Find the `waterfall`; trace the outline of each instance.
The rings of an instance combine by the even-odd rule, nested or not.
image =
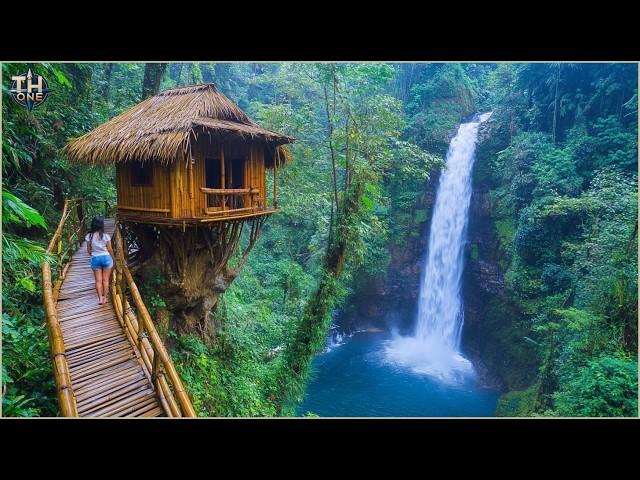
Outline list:
[[[471,175],[475,154],[479,125],[490,116],[490,112],[475,116],[471,122],[461,124],[449,147],[446,158],[446,167],[440,177],[430,226],[427,256],[421,280],[416,328],[413,337],[396,337],[386,348],[387,358],[395,363],[412,368],[416,372],[437,376],[443,380],[457,380],[474,371],[471,363],[462,356],[459,351],[462,327],[464,322],[461,292],[461,282],[464,265],[464,246],[468,221],[468,212],[472,190]]]

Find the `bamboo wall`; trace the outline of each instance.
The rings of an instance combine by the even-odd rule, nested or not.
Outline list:
[[[136,186],[132,185],[131,176],[131,167],[129,163],[116,164],[116,182],[118,197],[118,207],[123,209],[127,213],[138,213],[148,215],[155,217],[168,217],[170,214],[170,208],[169,167],[154,162],[152,169],[152,178],[150,186]],[[141,210],[132,210],[122,207],[130,207]]]
[[[175,219],[185,219],[207,217],[207,196],[200,191],[200,187],[206,187],[205,158],[220,158],[220,145],[209,141],[209,137],[204,135],[192,145],[192,155],[195,161],[191,166],[191,173],[185,155],[179,155],[178,159],[168,166],[153,164],[152,185],[143,187],[131,185],[131,169],[128,164],[118,164],[116,168],[116,180],[118,195],[118,207],[132,207],[140,210],[123,209],[123,213],[157,217],[167,217]],[[230,161],[243,160],[244,188],[257,188],[260,192],[253,197],[253,205],[247,197],[244,207],[266,207],[266,175],[263,144],[248,142],[235,142],[224,144],[224,154],[226,166],[226,175],[230,174]]]

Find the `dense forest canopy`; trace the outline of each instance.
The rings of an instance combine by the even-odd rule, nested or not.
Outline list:
[[[271,63],[63,64],[33,65],[54,90],[43,106],[30,112],[13,102],[9,92],[11,76],[26,71],[26,64],[3,64],[3,216],[3,415],[10,416],[56,415],[57,407],[40,292],[39,263],[47,258],[43,247],[57,225],[65,198],[116,199],[113,167],[71,167],[60,150],[66,143],[138,103],[159,88],[211,82],[260,125],[296,138],[292,151],[294,161],[278,173],[280,213],[271,217],[240,275],[226,292],[215,314],[215,339],[206,342],[197,335],[177,335],[171,328],[171,307],[157,292],[163,278],[146,278],[141,289],[198,411],[204,416],[267,416],[292,414],[309,377],[311,359],[322,347],[335,312],[346,309],[371,279],[385,279],[393,260],[390,251],[412,244],[428,224],[430,212],[421,207],[427,187],[438,177],[449,142],[458,124],[476,112],[494,111],[481,135],[473,181],[489,191],[493,231],[501,246],[497,262],[505,278],[505,295],[489,299],[487,364],[503,378],[507,390],[498,407],[499,415],[637,416],[637,196],[638,68],[636,64],[482,64]]]

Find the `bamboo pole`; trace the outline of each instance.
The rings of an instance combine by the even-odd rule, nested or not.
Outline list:
[[[140,207],[130,206],[118,205],[118,209],[123,210],[139,211],[157,213],[170,213],[171,211],[170,209],[164,208],[150,208]]]
[[[221,144],[220,149],[220,166],[221,184],[221,188],[224,189],[226,188],[225,175],[225,163],[224,148]],[[222,194],[222,210],[226,210],[226,195]]]
[[[71,265],[71,262],[68,262],[65,266],[62,271],[62,275],[58,279],[55,284],[53,288],[53,301],[55,305],[57,302],[62,284],[66,276],[66,274]]]
[[[68,214],[68,210],[69,200],[65,200],[62,213],[60,222],[48,246],[47,250],[50,254],[53,250],[53,248],[57,241],[59,236],[60,235],[66,221]]]
[[[83,240],[86,234],[86,229],[84,213],[84,199],[80,199],[76,206],[78,219],[79,219],[80,226],[78,248],[80,247]]]
[[[168,417],[174,417],[173,412],[161,387],[159,380],[156,380],[154,386],[162,407]]]
[[[158,355],[154,352],[153,358],[151,376],[154,383],[157,378],[161,367],[160,362],[160,356]]]
[[[62,332],[53,300],[52,296],[51,279],[51,272],[50,265],[45,261],[42,265],[44,304],[49,329],[50,345],[51,354],[54,368],[54,376],[57,388],[57,395],[61,413],[65,417],[73,417],[78,416],[76,401],[74,395],[68,365],[65,354],[65,347]]]
[[[273,204],[274,208],[277,208],[277,170],[279,155],[279,149],[277,146],[275,150],[274,167],[274,172],[273,177],[274,181],[273,192]]]
[[[173,170],[175,165],[178,165],[178,162],[175,162],[174,165],[168,166],[166,170],[168,175],[169,193],[169,199],[170,209],[169,216],[173,218],[177,216],[175,204],[175,200],[174,179],[175,175]]]
[[[61,414],[66,417],[73,417],[78,416],[77,406],[73,390],[66,354],[65,344],[55,305],[61,287],[57,285],[55,296],[52,287],[51,269],[50,264],[46,261],[41,264],[42,273],[43,299],[48,327],[50,343],[50,351],[52,358],[55,380],[57,388],[57,396]],[[69,206],[72,201],[65,200],[60,222],[47,248],[47,253],[52,254],[54,246],[57,246],[58,260],[61,247],[61,242],[60,238],[66,222],[70,213]],[[61,278],[66,273],[67,267],[63,269],[58,265]]]
[[[164,374],[162,372],[159,377],[158,382],[169,405],[170,410],[173,417],[182,417],[182,414],[170,389]]]
[[[256,194],[261,192],[258,188],[248,188],[220,189],[201,187],[200,191],[206,194],[219,195],[245,194]]]
[[[138,319],[143,328],[147,328],[149,338],[154,348],[154,353],[160,356],[160,358],[173,385],[181,407],[185,415],[191,417],[195,417],[196,413],[186,392],[179,376],[154,326],[149,313],[145,305],[134,281],[127,267],[125,265],[124,270],[131,294],[139,314],[141,318]]]
[[[190,207],[191,217],[195,217],[195,204],[194,191],[193,168],[193,158],[189,154],[188,161],[188,173],[189,191]]]

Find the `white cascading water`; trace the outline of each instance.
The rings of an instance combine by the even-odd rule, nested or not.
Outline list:
[[[440,178],[431,222],[427,258],[421,281],[417,323],[414,337],[397,337],[388,344],[386,351],[388,360],[411,369],[418,373],[432,375],[444,381],[457,381],[473,373],[473,366],[459,352],[461,334],[463,323],[463,313],[461,293],[461,282],[464,265],[464,246],[468,221],[468,212],[472,190],[471,175],[475,154],[479,125],[491,116],[490,112],[476,116],[471,122],[461,124],[456,135],[451,141],[446,158],[446,166]]]

